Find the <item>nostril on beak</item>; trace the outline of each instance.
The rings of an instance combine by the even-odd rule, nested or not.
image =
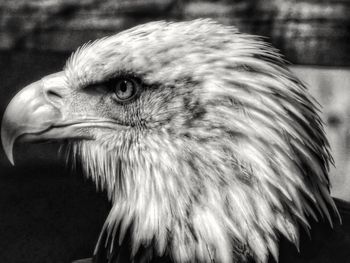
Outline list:
[[[63,101],[63,96],[57,91],[53,89],[45,89],[45,92],[44,90],[47,99],[49,102],[56,106],[58,106],[62,105]]]
[[[62,99],[62,97],[58,92],[51,90],[50,89],[47,93],[48,97],[55,99]]]
[[[43,91],[45,97],[48,102],[57,107],[59,107],[63,104],[64,96],[65,98],[66,87],[65,89],[66,85],[64,74],[62,72],[58,72],[47,76],[42,79],[42,83]]]

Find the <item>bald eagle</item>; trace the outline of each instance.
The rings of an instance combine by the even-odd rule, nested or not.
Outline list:
[[[15,141],[30,142],[57,140],[68,143],[70,157],[80,160],[86,175],[108,194],[112,207],[103,227],[94,254],[94,262],[172,262],[176,263],[193,262],[267,262],[270,256],[278,260],[279,237],[284,236],[294,244],[299,244],[299,227],[309,229],[309,217],[326,216],[331,223],[331,213],[336,212],[336,208],[330,196],[328,172],[332,159],[316,104],[304,85],[289,71],[278,52],[255,36],[239,33],[236,28],[222,25],[206,19],[184,22],[151,22],[83,45],[68,60],[62,71],[45,77],[21,90],[10,103],[3,117],[1,132],[3,148],[13,164],[12,149]]]

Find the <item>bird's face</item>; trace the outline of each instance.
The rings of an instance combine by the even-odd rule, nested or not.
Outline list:
[[[156,255],[171,254],[175,261],[231,262],[241,257],[242,248],[261,262],[267,260],[269,252],[277,257],[278,232],[297,244],[298,221],[307,224],[307,215],[313,215],[313,205],[328,214],[325,202],[332,203],[328,191],[328,147],[317,112],[303,85],[285,68],[275,51],[253,37],[239,34],[236,30],[205,20],[197,20],[192,22],[172,23],[157,22],[144,25],[85,45],[73,54],[61,72],[45,77],[22,90],[10,103],[4,115],[1,133],[4,148],[12,162],[12,148],[15,141],[69,140],[73,156],[80,158],[87,174],[98,184],[105,188],[114,204],[104,227],[113,240],[118,227],[119,244],[126,231],[132,227],[132,256],[141,247],[153,243]]]
[[[219,98],[212,99],[215,89],[225,82],[220,76],[225,73],[225,66],[230,67],[229,62],[224,63],[222,59],[226,51],[220,49],[231,44],[225,31],[213,23],[206,24],[199,21],[190,24],[177,24],[155,23],[140,27],[84,45],[75,52],[66,63],[63,71],[47,76],[23,89],[13,100],[8,107],[3,120],[2,130],[3,146],[11,162],[13,162],[12,150],[15,140],[33,142],[51,140],[74,141],[73,149],[89,144],[86,149],[96,149],[98,145],[105,147],[93,154],[121,153],[118,158],[131,159],[126,156],[131,148],[135,151],[148,151],[160,143],[158,151],[169,151],[168,143],[177,141],[182,144],[177,154],[183,154],[192,143],[203,144],[220,133],[216,123],[218,119],[212,118],[216,113],[209,110],[216,100],[227,103],[234,109],[239,107],[233,103],[233,98],[224,98],[224,91]],[[205,38],[208,26],[215,30],[216,38],[207,40]],[[145,139],[154,140],[154,145],[145,145]],[[115,184],[110,184],[107,191],[114,191]],[[92,150],[84,151],[79,153],[92,154]],[[193,34],[193,27],[201,34]],[[99,176],[107,172],[95,171]],[[221,125],[225,125],[226,120],[222,120]],[[96,166],[102,167],[98,160]]]

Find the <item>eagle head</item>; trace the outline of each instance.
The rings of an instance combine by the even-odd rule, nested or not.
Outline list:
[[[146,257],[150,260],[168,256],[172,262],[241,262],[251,258],[258,262],[267,262],[269,255],[278,258],[278,241],[281,234],[297,245],[299,226],[307,227],[310,216],[324,215],[329,218],[329,208],[336,210],[329,194],[328,170],[331,157],[317,107],[303,84],[285,67],[284,62],[275,50],[255,36],[238,33],[236,28],[201,19],[188,22],[152,22],[85,44],[70,57],[62,71],[45,77],[21,90],[10,103],[3,117],[1,133],[3,146],[9,158],[13,163],[12,150],[15,141],[31,141],[61,140],[69,143],[70,156],[79,159],[87,176],[93,179],[97,187],[105,189],[113,206],[105,222],[95,253],[105,248],[110,262],[118,262],[124,244],[128,239],[127,258],[133,262],[140,262]]]

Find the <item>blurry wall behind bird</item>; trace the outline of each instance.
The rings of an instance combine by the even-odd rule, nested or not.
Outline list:
[[[281,51],[287,60],[295,65],[290,67],[298,76],[308,84],[311,92],[322,105],[323,117],[337,167],[332,169],[333,195],[350,201],[350,25],[350,0],[330,0],[326,1],[306,0],[299,1],[289,0],[238,0],[234,1],[224,0],[213,1],[175,0],[144,0],[132,1],[118,0],[97,1],[89,0],[84,1],[72,0],[33,1],[14,0],[0,2],[0,76],[1,82],[0,115],[2,115],[6,105],[11,97],[24,85],[61,68],[69,54],[84,42],[115,33],[138,24],[156,20],[189,20],[197,18],[211,18],[228,25],[235,25],[243,32],[261,35]],[[23,164],[30,161],[33,165],[40,165],[40,158],[54,162],[55,157],[51,148],[34,148],[30,150],[39,152],[39,160],[22,155]],[[1,169],[8,166],[2,151],[0,157]],[[21,154],[17,157],[21,160]]]

